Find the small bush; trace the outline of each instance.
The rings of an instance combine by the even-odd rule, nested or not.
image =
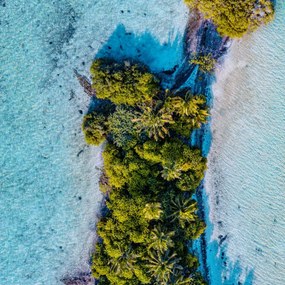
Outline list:
[[[82,127],[86,142],[91,145],[95,145],[97,146],[99,145],[105,140],[106,136],[106,129],[105,122],[106,120],[104,116],[96,113],[92,113],[85,115],[83,120]]]
[[[200,70],[205,73],[212,73],[214,70],[216,64],[216,60],[213,58],[211,54],[209,54],[205,55],[195,56],[190,62],[190,63],[198,65]]]

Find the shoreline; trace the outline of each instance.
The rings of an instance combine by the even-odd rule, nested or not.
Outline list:
[[[184,43],[183,60],[177,70],[168,79],[175,82],[171,89],[178,89],[186,87],[190,87],[194,92],[204,94],[206,97],[209,108],[212,109],[213,95],[212,87],[215,80],[215,69],[212,74],[204,73],[198,70],[197,65],[188,63],[195,53],[205,53],[212,54],[219,65],[223,60],[223,56],[227,53],[229,45],[229,39],[226,37],[223,38],[219,36],[213,24],[208,20],[203,19],[200,13],[192,10],[189,14],[189,19],[186,27],[183,41]],[[201,149],[203,156],[207,157],[208,155],[211,143],[211,116],[208,123],[192,133],[190,141],[190,145]],[[198,256],[202,268],[201,272],[207,282],[209,282],[209,274],[207,262],[207,246],[206,233],[203,233],[199,240],[201,251],[201,256]],[[205,177],[196,191],[196,196],[199,207],[198,214],[205,222],[209,219],[205,212],[204,197],[205,193]],[[82,282],[80,284],[93,284],[94,279],[85,278],[89,273],[82,273],[62,279],[65,284],[79,284],[72,282]],[[92,92],[91,88],[91,84],[88,78],[79,74],[75,69],[74,71],[75,75],[86,94],[90,97],[96,96],[96,92]],[[101,205],[100,213],[103,209],[105,198],[103,197]],[[189,79],[193,78],[189,85]]]
[[[229,54],[226,59],[226,66],[217,73],[218,82],[213,87],[215,98],[215,109],[213,113],[213,129],[214,133],[212,151],[209,157],[209,167],[205,179],[209,209],[209,217],[212,227],[207,230],[209,243],[208,252],[208,261],[211,266],[210,277],[213,285],[222,284],[221,280],[234,280],[243,284],[283,284],[284,274],[280,270],[284,264],[284,255],[281,250],[281,237],[284,230],[284,224],[280,221],[284,215],[281,209],[284,202],[281,195],[284,188],[284,179],[280,152],[284,147],[284,133],[280,124],[284,119],[284,93],[282,89],[284,64],[279,60],[284,54],[284,20],[283,16],[285,7],[283,3],[276,6],[276,19],[269,26],[264,27],[252,34],[248,35],[241,41],[234,43]],[[228,234],[227,240],[218,248],[219,236],[224,237]],[[270,247],[267,247],[266,237],[271,230],[270,241]],[[222,252],[225,258],[220,260]],[[274,202],[274,209],[270,206]]]
[[[208,104],[208,105],[212,110],[215,93],[214,95],[214,83],[217,79],[220,71],[216,72],[216,67],[212,75],[206,74],[201,75],[201,72],[199,72],[194,64],[188,64],[194,53],[206,52],[213,54],[219,65],[224,60],[224,56],[228,53],[229,44],[233,42],[226,37],[218,39],[220,43],[215,42],[217,34],[210,21],[202,19],[201,14],[193,12],[189,14],[189,20],[185,32],[184,41],[185,47],[183,60],[178,70],[174,70],[175,83],[171,89],[179,89],[189,85],[193,88],[194,92],[198,92],[206,95]],[[212,123],[210,118],[208,123],[201,129],[196,131],[192,134],[190,145],[199,147],[202,150],[205,157],[209,157],[208,156],[212,142]],[[209,205],[205,204],[209,202],[206,189],[207,182],[205,177],[196,192],[196,196],[199,206],[199,214],[206,223],[207,221],[207,228],[211,227],[208,231],[212,230],[212,225],[208,225],[211,219]],[[204,277],[208,283],[210,279],[208,265],[208,245],[210,241],[207,238],[207,232],[202,234],[202,235],[198,243],[200,243],[200,257],[202,260],[201,265]],[[221,238],[220,245],[227,237],[227,235]],[[196,78],[203,77],[202,82],[198,82]],[[218,258],[222,260],[223,262],[223,258]]]
[[[188,63],[193,54],[203,52],[211,53],[217,61],[217,65],[221,66],[228,51],[231,41],[228,37],[221,38],[210,21],[203,19],[201,15],[195,11],[189,15],[189,22],[186,29],[184,41],[185,45],[185,53]],[[191,139],[191,145],[198,147],[201,149],[204,156],[208,157],[212,140],[211,122],[212,118],[210,117],[209,122],[200,129],[193,132]],[[195,76],[193,89],[196,91],[206,95],[208,104],[211,111],[213,104],[214,96],[213,89],[213,85],[216,80],[216,67],[211,75],[207,74],[203,74],[204,79],[202,83],[196,81],[202,75],[198,72]],[[198,253],[200,261],[201,273],[209,284],[209,273],[207,259],[207,241],[206,232],[204,232],[197,242],[199,243],[200,247]],[[205,214],[207,209],[205,205],[206,185],[205,176],[202,182],[196,191],[196,196],[199,207],[198,211],[201,218],[206,222],[209,220],[209,213]],[[184,74],[189,75],[182,82],[180,81],[181,86],[184,86],[195,71],[195,65],[194,67],[190,65]],[[197,19],[199,19],[198,24],[195,24]],[[193,249],[197,246],[193,246]],[[209,225],[206,223],[208,228]]]

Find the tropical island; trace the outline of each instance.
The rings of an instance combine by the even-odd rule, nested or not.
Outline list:
[[[194,282],[203,284],[197,272],[198,260],[187,251],[192,239],[198,238],[204,229],[204,223],[197,215],[197,203],[191,197],[203,178],[206,162],[199,150],[190,148],[187,143],[191,131],[206,122],[208,114],[205,98],[201,95],[193,95],[187,89],[176,93],[162,89],[157,78],[147,71],[146,67],[127,61],[123,63],[111,62],[105,59],[97,59],[91,67],[93,86],[100,101],[93,112],[85,116],[83,125],[86,141],[97,145],[106,139],[107,143],[103,153],[105,171],[101,180],[101,190],[107,194],[106,213],[97,226],[102,242],[97,244],[92,267],[94,276],[103,284],[148,284],[155,282],[162,284],[182,284]]]
[[[188,58],[187,67],[183,66],[176,74],[176,81],[171,89],[164,88],[162,80],[159,75],[152,74],[148,68],[141,63],[129,59],[119,62],[113,59],[101,58],[94,60],[90,70],[92,82],[89,92],[93,97],[89,112],[85,115],[82,126],[86,142],[91,145],[104,145],[103,157],[104,161],[104,168],[100,181],[100,188],[105,196],[105,205],[102,210],[102,217],[97,226],[98,239],[92,259],[92,273],[98,284],[207,284],[207,276],[202,276],[198,269],[200,263],[192,250],[192,243],[203,234],[205,227],[201,198],[196,190],[202,185],[207,161],[201,150],[202,141],[193,146],[190,140],[191,135],[200,131],[201,139],[210,114],[210,100],[207,91],[212,81],[207,81],[208,76],[212,77],[215,67],[226,51],[225,45],[230,38],[240,38],[245,34],[253,31],[262,24],[268,23],[273,17],[273,5],[271,1],[235,0],[231,1],[185,0],[192,12],[192,18],[201,20],[193,36],[209,33],[208,23],[216,27],[221,36],[220,45],[210,47],[220,52],[210,52],[204,47],[210,44],[206,41],[190,51]],[[195,86],[189,87],[184,84],[194,67],[199,69]]]

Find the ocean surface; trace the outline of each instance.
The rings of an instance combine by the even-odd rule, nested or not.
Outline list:
[[[187,9],[181,0],[97,0],[63,0],[51,1],[29,0],[0,0],[0,195],[0,285],[59,285],[61,277],[82,270],[88,270],[88,259],[95,237],[95,224],[100,206],[101,196],[98,189],[101,161],[100,148],[85,146],[81,130],[81,121],[88,108],[89,99],[82,91],[73,73],[74,68],[86,76],[94,55],[130,56],[141,60],[150,66],[154,72],[172,68],[182,59],[182,39],[188,16]]]
[[[206,191],[205,200],[208,205],[209,217],[207,233],[207,237],[209,244],[207,251],[211,285],[236,285],[240,284],[271,285],[285,285],[285,279],[285,159],[285,1],[277,0],[276,19],[269,25],[233,44],[223,66],[217,74],[217,82],[214,87],[214,107],[212,111],[212,126],[213,138],[206,178]]]

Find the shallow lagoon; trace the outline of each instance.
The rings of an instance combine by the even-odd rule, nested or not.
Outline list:
[[[98,51],[103,52],[110,49],[106,45],[107,41],[113,48],[116,41],[112,40],[125,31],[133,34],[132,38],[141,52],[141,59],[155,71],[171,68],[182,59],[182,39],[187,19],[187,10],[180,0],[158,1],[151,0],[135,2],[131,0],[69,1],[65,0],[49,2],[16,0],[14,1],[1,1],[0,12],[1,25],[0,36],[0,52],[1,56],[0,71],[0,150],[1,162],[0,185],[0,210],[1,214],[0,227],[0,285],[54,285],[61,284],[60,279],[65,274],[87,269],[88,256],[95,237],[95,222],[101,199],[98,189],[98,178],[101,161],[99,149],[87,147],[84,142],[80,128],[83,113],[87,111],[89,100],[83,93],[73,74],[73,67],[83,74],[87,74],[91,61]],[[132,55],[139,57],[139,52],[132,49]],[[124,37],[121,45],[128,45]]]

